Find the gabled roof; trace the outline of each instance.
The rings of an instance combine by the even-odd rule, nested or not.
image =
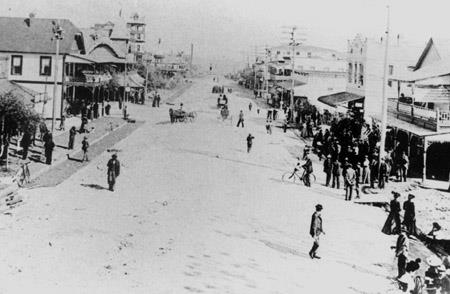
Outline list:
[[[126,40],[130,39],[130,34],[126,23],[123,19],[119,18],[114,20],[114,26],[112,30],[112,32],[110,36],[111,39],[122,40]]]
[[[0,52],[42,53],[49,54],[55,54],[56,48],[56,41],[52,39],[54,38],[53,29],[53,19],[33,18],[5,17],[0,17]],[[81,46],[76,41],[76,35],[80,33],[79,29],[70,21],[66,19],[59,19],[57,20],[64,31],[63,38],[60,42],[60,53],[64,54],[75,53],[82,50]]]
[[[119,41],[113,41],[106,37],[100,35],[93,29],[82,29],[82,34],[84,45],[86,49],[86,57],[89,58],[99,53],[94,51],[105,51],[101,49],[107,48],[110,53],[111,57],[116,58],[125,58],[125,50],[124,46],[120,46]],[[106,58],[108,54],[104,55],[102,58],[106,56]]]

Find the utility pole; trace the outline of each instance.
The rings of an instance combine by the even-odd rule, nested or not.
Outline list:
[[[298,44],[296,42],[295,36],[295,32],[298,28],[296,26],[292,26],[290,34],[291,34],[290,41],[290,43],[292,51],[291,64],[292,68],[291,69],[291,85],[290,98],[291,117],[291,122],[293,122],[294,112],[294,88],[295,64],[295,48]]]
[[[257,94],[257,83],[256,85],[257,79],[256,67],[257,57],[257,46],[255,46],[255,56],[254,71],[254,92],[255,90]],[[257,97],[258,96],[254,97],[257,98]]]
[[[381,133],[380,149],[379,156],[379,163],[381,163],[381,159],[383,158],[385,151],[386,132],[387,126],[387,95],[388,69],[388,54],[389,40],[390,18],[390,9],[387,5],[387,23],[385,43],[384,69],[383,79],[382,104],[382,110]]]
[[[268,56],[270,51],[269,50],[266,44],[265,52],[265,56],[264,65],[265,65],[264,70],[264,98],[267,98],[268,94]]]
[[[124,83],[123,100],[123,105],[125,108],[126,104],[126,94],[128,89],[129,91],[128,87],[127,70],[127,61],[129,48],[128,41],[126,43],[125,63],[124,74]]]
[[[147,91],[148,79],[148,69],[149,65],[148,62],[148,58],[147,54],[143,55],[145,56],[145,66],[146,66],[145,81],[144,96],[143,103],[144,105],[146,98],[147,100],[147,93],[148,89]]]
[[[54,82],[53,93],[52,114],[52,121],[51,130],[52,134],[54,132],[56,117],[56,92],[57,88],[58,72],[58,65],[59,49],[60,45],[59,43],[63,38],[62,33],[63,35],[63,30],[59,24],[55,21],[53,21],[53,28],[54,38],[56,41],[56,53],[55,57],[54,74]]]

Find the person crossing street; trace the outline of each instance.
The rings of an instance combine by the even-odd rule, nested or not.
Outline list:
[[[238,128],[241,125],[243,129],[244,125],[244,114],[242,110],[241,110],[239,114],[239,119],[237,125]]]
[[[116,182],[116,178],[120,175],[120,163],[117,159],[117,155],[113,154],[110,160],[108,161],[107,166],[108,170],[107,171],[107,179],[110,191],[114,191],[114,186]]]
[[[309,255],[312,259],[317,258],[315,259],[320,259],[321,257],[317,255],[317,251],[319,247],[320,243],[320,235],[325,233],[323,230],[323,225],[322,223],[321,212],[323,208],[322,204],[317,204],[316,207],[316,211],[313,213],[311,221],[310,230],[310,234],[311,236],[314,240],[313,245],[309,253]]]

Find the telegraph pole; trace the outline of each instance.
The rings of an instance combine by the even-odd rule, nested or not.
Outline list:
[[[53,24],[53,28],[54,38],[56,41],[56,53],[55,57],[54,74],[54,80],[52,108],[52,121],[51,130],[52,134],[54,132],[56,117],[56,92],[57,88],[58,72],[58,65],[59,49],[60,45],[59,43],[63,38],[62,33],[63,35],[63,30],[59,24],[60,23],[58,23],[54,21]]]
[[[379,163],[381,163],[381,159],[383,158],[385,151],[386,132],[387,126],[387,95],[388,69],[388,54],[389,40],[390,18],[390,9],[387,5],[387,23],[385,43],[384,69],[383,80],[382,103],[382,110],[381,133],[380,149],[379,156]]]
[[[257,57],[257,46],[255,46],[255,56],[254,71],[254,91],[257,91],[257,83],[256,85],[257,79],[256,67]],[[256,97],[257,99],[257,96]]]
[[[295,32],[297,29],[296,25],[291,28],[290,36],[291,35],[290,39],[290,43],[292,51],[291,64],[291,83],[290,100],[291,118],[291,122],[293,122],[294,112],[294,88],[295,64],[295,48],[298,44],[296,43]]]

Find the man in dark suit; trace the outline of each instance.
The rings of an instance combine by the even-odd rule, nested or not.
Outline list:
[[[316,258],[319,259],[321,258],[317,256],[316,252],[319,247],[319,236],[326,233],[323,230],[322,223],[321,212],[323,208],[321,204],[317,204],[316,206],[316,210],[312,216],[310,230],[310,234],[311,236],[314,240],[313,246],[310,251],[309,254],[312,259]]]

